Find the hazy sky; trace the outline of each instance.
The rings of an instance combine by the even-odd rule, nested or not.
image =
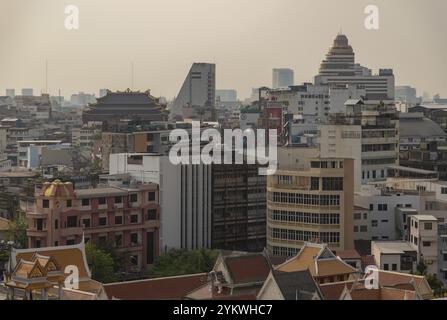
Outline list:
[[[215,62],[217,66],[217,89],[237,89],[240,97],[248,97],[252,87],[271,84],[271,69],[275,67],[289,67],[295,69],[295,82],[312,81],[320,63],[340,28],[348,37],[355,51],[357,62],[374,69],[394,68],[397,83],[415,86],[420,94],[425,91],[447,97],[447,0],[198,0],[0,0],[0,96],[6,88],[34,87],[38,94],[45,86],[45,59],[49,64],[48,86],[53,95],[61,88],[63,96],[80,91],[97,93],[99,88],[124,89],[131,86],[131,61],[135,66],[135,89],[150,89],[154,95],[171,98],[177,94],[192,62]],[[369,31],[364,28],[364,10],[367,4],[379,5],[380,13],[380,31]],[[64,26],[65,8],[70,3],[80,8],[80,30],[67,31]]]

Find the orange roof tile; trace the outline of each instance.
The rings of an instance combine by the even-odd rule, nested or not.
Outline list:
[[[208,273],[203,273],[199,274],[187,275],[162,278],[141,280],[117,283],[105,284],[104,288],[109,299],[134,300],[156,300],[181,299],[193,290],[203,285],[207,282],[208,277]]]

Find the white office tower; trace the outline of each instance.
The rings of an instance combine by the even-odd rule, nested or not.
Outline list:
[[[276,89],[279,88],[287,88],[294,85],[294,72],[292,69],[282,68],[275,68],[274,70],[273,68],[272,83],[272,88]]]
[[[6,96],[10,97],[11,98],[15,98],[15,89],[6,89]]]
[[[22,96],[33,96],[33,89],[31,88],[23,88],[21,92],[22,92]]]
[[[182,86],[180,91],[173,104],[171,110],[171,118],[179,117],[186,118],[198,118],[202,120],[213,120],[215,103],[215,64],[203,63],[194,63],[191,68]]]
[[[367,95],[378,97],[385,97],[388,99],[394,99],[395,94],[394,91],[395,81],[392,69],[380,69],[378,74],[372,74],[371,70],[367,68],[355,63],[355,54],[346,36],[341,34],[338,34],[332,46],[321,64],[319,73],[315,78],[315,85],[331,85],[342,86],[351,85],[364,87]]]
[[[211,165],[176,165],[172,164],[168,156],[156,154],[110,154],[110,174],[116,174],[129,173],[134,180],[144,183],[151,182],[159,185],[160,203],[160,249],[163,253],[167,249],[175,248],[190,249],[211,248]]]

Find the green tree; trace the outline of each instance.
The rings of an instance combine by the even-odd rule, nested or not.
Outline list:
[[[177,249],[172,249],[167,252],[162,254],[155,260],[154,264],[149,273],[151,277],[155,278],[199,273],[211,271],[218,256],[218,252],[202,249],[190,251]]]
[[[89,242],[86,246],[86,252],[87,260],[91,270],[93,279],[103,283],[108,283],[116,281],[116,277],[114,269],[114,262],[112,256],[102,250],[97,248]]]
[[[127,251],[118,251],[116,246],[114,242],[112,241],[105,241],[105,242],[98,243],[97,248],[108,254],[112,257],[114,264],[113,268],[115,273],[120,272],[126,272],[131,262],[131,256],[129,252]]]
[[[417,270],[416,274],[419,275],[425,276],[427,273],[427,267],[423,259],[420,259],[419,263],[417,264],[416,269]]]
[[[433,290],[436,297],[443,297],[446,291],[444,287],[444,285],[442,281],[438,279],[436,275],[435,274],[431,274],[426,276],[427,281]]]
[[[16,217],[13,218],[10,225],[10,228],[7,233],[9,239],[15,243],[13,247],[20,248],[27,248],[28,244],[28,238],[27,240],[26,230],[28,226],[27,218],[26,217],[26,213],[20,210],[17,213]]]

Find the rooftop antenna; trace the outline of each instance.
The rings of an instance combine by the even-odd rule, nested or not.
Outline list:
[[[45,93],[49,94],[48,93],[48,61],[46,58],[45,63]]]
[[[134,62],[131,62],[131,89],[134,90]]]

